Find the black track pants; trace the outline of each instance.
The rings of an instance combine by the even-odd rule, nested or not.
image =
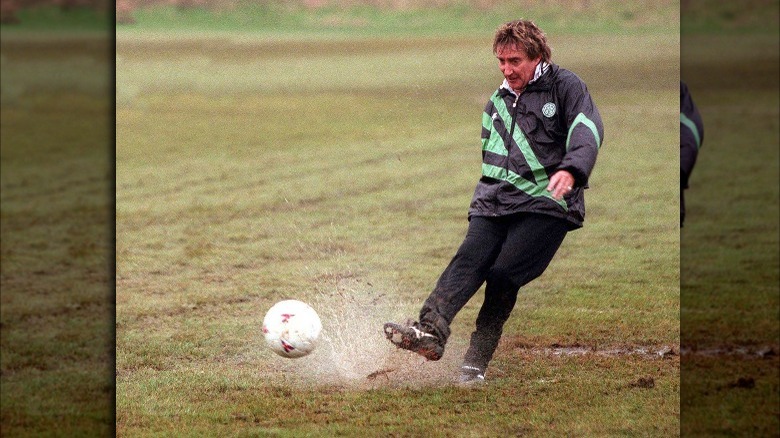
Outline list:
[[[450,334],[449,326],[456,315],[486,281],[485,299],[476,321],[476,329],[472,335],[469,348],[464,359],[464,363],[484,370],[491,359],[500,339],[503,327],[515,304],[519,288],[541,275],[547,267],[561,244],[569,228],[564,220],[545,215],[523,213],[494,218],[476,216],[471,218],[466,236],[458,251],[440,277],[433,291],[424,303],[420,313],[420,323],[445,342]]]

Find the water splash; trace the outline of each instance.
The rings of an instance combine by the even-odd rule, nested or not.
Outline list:
[[[452,381],[459,366],[464,347],[459,345],[448,345],[448,350],[440,361],[430,362],[418,355],[395,347],[385,338],[382,327],[387,321],[402,321],[417,314],[419,304],[398,298],[397,291],[379,291],[369,283],[353,278],[339,280],[335,291],[319,293],[309,300],[309,304],[316,309],[323,323],[323,330],[316,349],[308,356],[297,360],[286,369],[300,380],[312,385],[346,386],[353,387],[415,387],[445,384]]]

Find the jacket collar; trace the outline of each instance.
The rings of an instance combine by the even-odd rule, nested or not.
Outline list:
[[[552,70],[554,65],[546,62],[539,62],[535,69],[534,76],[528,83],[525,90],[544,90],[549,89],[550,77],[553,75],[546,74]],[[516,97],[517,93],[509,86],[508,82],[505,78],[499,88],[499,92],[503,95],[507,95],[507,91],[512,95]],[[501,90],[506,90],[502,92]]]

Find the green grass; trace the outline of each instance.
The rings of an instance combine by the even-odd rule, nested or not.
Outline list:
[[[766,358],[722,355],[718,356],[692,356],[682,358],[680,387],[683,395],[681,399],[681,433],[685,436],[773,436],[777,433],[779,408],[778,395],[780,388],[778,372],[780,361],[777,356]],[[722,308],[714,312],[725,313]],[[683,297],[688,292],[683,288]]]
[[[110,162],[107,149],[111,136],[110,118],[111,104],[104,78],[91,76],[97,68],[109,69],[102,54],[110,48],[105,38],[77,40],[84,44],[57,51],[61,59],[69,59],[66,67],[29,48],[42,45],[3,37],[1,138],[2,186],[2,292],[0,316],[2,331],[0,364],[2,371],[2,432],[4,436],[92,436],[109,434],[113,428],[113,334],[108,322],[113,318],[111,265],[112,249]],[[53,69],[61,74],[56,79],[46,78]]]
[[[585,5],[535,5],[531,3],[520,8],[513,2],[500,2],[484,7],[456,1],[433,7],[422,1],[407,8],[392,8],[363,4],[327,6],[318,8],[307,8],[295,2],[280,4],[239,3],[236,8],[198,8],[186,9],[164,6],[139,9],[132,14],[137,23],[121,26],[121,31],[137,32],[182,30],[255,32],[271,36],[286,35],[391,35],[400,33],[431,36],[440,35],[485,33],[490,34],[498,25],[515,17],[532,18],[549,32],[579,34],[654,32],[676,31],[679,20],[679,2],[663,1],[651,8],[638,3],[632,4],[610,0],[601,0]],[[561,11],[566,7],[573,8],[565,13]]]
[[[22,8],[15,14],[19,23],[3,23],[0,28],[4,32],[19,32],[43,34],[54,32],[66,32],[71,33],[75,31],[93,33],[100,33],[111,32],[113,28],[112,8],[106,7],[103,11],[85,7],[78,7],[66,10],[57,6],[39,6],[35,7]]]
[[[780,102],[777,81],[770,80],[780,74],[776,26],[773,36],[694,35],[683,38],[682,53],[685,60],[682,73],[702,114],[705,125],[704,142],[686,194],[688,213],[681,237],[681,316],[682,344],[692,349],[704,350],[746,348],[753,352],[771,347],[776,354],[763,359],[754,356],[689,357],[682,361],[683,432],[691,435],[756,436],[775,435],[780,425],[780,403],[777,353],[780,349],[780,329],[778,325],[778,309],[780,305],[780,257],[778,253],[780,216],[778,178],[780,174],[778,106]],[[735,386],[739,379],[754,379],[755,388]]]
[[[412,435],[428,429],[442,435],[547,434],[677,434],[679,429],[679,360],[635,356],[558,356],[537,352],[552,345],[582,345],[596,349],[676,346],[679,342],[679,275],[676,168],[677,152],[677,38],[669,35],[593,36],[586,51],[573,36],[553,38],[556,60],[586,79],[605,119],[606,139],[589,189],[587,227],[570,235],[546,274],[523,290],[491,368],[487,390],[466,391],[451,384],[481,299],[477,296],[454,321],[452,341],[442,362],[424,364],[386,345],[379,328],[382,321],[414,315],[464,236],[468,203],[479,175],[479,113],[501,79],[490,53],[490,37],[460,36],[432,38],[363,37],[309,42],[248,37],[231,41],[208,35],[164,41],[123,33],[117,43],[117,432],[124,436],[180,433],[191,434],[368,435],[384,433]],[[265,309],[288,296],[312,302],[325,319],[324,345],[307,359],[288,362],[265,349],[259,330]],[[631,384],[644,377],[654,378],[654,388],[638,388]],[[366,378],[377,370],[391,370],[386,377]],[[348,334],[361,333],[360,345]]]
[[[169,9],[142,11],[135,26],[119,27],[117,43],[117,275],[116,426],[119,435],[412,435],[433,431],[440,436],[548,435],[767,435],[778,430],[778,358],[683,356],[663,359],[639,355],[555,355],[546,349],[560,344],[598,350],[669,347],[777,347],[777,96],[776,2],[763,9],[758,1],[739,11],[687,2],[699,11],[682,24],[687,33],[725,32],[727,36],[685,40],[683,73],[703,109],[707,131],[704,149],[693,178],[682,254],[677,256],[677,3],[662,3],[660,12],[614,2],[594,2],[588,10],[523,9],[549,32],[556,60],[586,79],[605,119],[606,140],[589,189],[587,227],[570,235],[546,274],[523,290],[489,372],[489,387],[470,391],[450,385],[479,305],[480,293],[456,319],[445,359],[427,364],[389,348],[376,328],[383,320],[413,316],[464,235],[466,208],[479,171],[478,114],[500,79],[489,50],[492,28],[518,14],[516,10],[379,11],[369,8],[309,11],[298,9],[209,14]],[[111,132],[101,121],[110,109],[106,103],[105,40],[88,36],[46,39],[43,30],[96,29],[104,25],[82,11],[69,16],[45,9],[30,11],[20,26],[2,26],[2,425],[3,435],[104,435],[112,430],[113,391],[111,306],[106,267],[110,244],[109,155],[102,145]],[[322,346],[305,361],[287,361],[268,352],[258,330],[264,312],[274,301],[292,296],[313,302],[325,320]],[[373,332],[360,346],[343,334]],[[654,378],[653,388],[636,387],[640,378]],[[748,157],[732,144],[762,151]],[[376,370],[387,370],[386,377],[366,378]],[[722,175],[733,172],[733,184],[724,184]],[[678,266],[683,265],[681,306]],[[751,377],[753,388],[737,383]]]
[[[767,36],[776,35],[778,26],[780,22],[780,6],[777,1],[767,0],[753,0],[738,2],[722,2],[713,0],[682,1],[680,9],[681,18],[680,23],[681,34],[688,36],[693,35],[753,35],[762,34]]]
[[[554,2],[540,6],[531,2],[519,8],[514,2],[499,2],[479,7],[479,2],[463,1],[449,1],[432,7],[428,2],[407,2],[408,7],[379,6],[371,2],[355,2],[346,6],[337,2],[321,7],[306,7],[302,1],[269,2],[237,1],[234,6],[216,4],[210,7],[182,7],[163,5],[141,7],[131,13],[134,23],[117,25],[118,33],[181,32],[228,32],[251,33],[277,38],[281,35],[303,38],[319,38],[325,35],[336,37],[410,35],[448,35],[491,34],[498,25],[513,18],[532,18],[546,30],[557,34],[648,33],[676,32],[679,21],[679,1],[664,0],[649,6],[639,3],[628,3],[612,0],[599,0],[586,2]],[[25,7],[16,14],[20,23],[2,24],[3,33],[47,33],[51,31],[112,31],[112,10],[96,11],[90,8],[76,8],[68,10],[52,6]]]
[[[118,414],[118,434],[124,436],[169,434],[176,429],[188,435],[219,434],[250,436],[269,434],[283,436],[383,435],[488,436],[516,434],[641,435],[669,436],[677,434],[678,420],[675,405],[678,390],[678,363],[667,361],[626,360],[625,364],[617,366],[610,360],[583,361],[563,359],[506,370],[524,373],[526,380],[521,383],[508,378],[495,379],[487,389],[467,389],[451,386],[416,388],[367,388],[360,390],[331,386],[295,387],[283,382],[258,384],[257,380],[232,373],[216,375],[194,376],[181,372],[141,373],[142,378],[126,384],[131,392],[152,390],[172,396],[123,402]],[[642,374],[663,375],[652,389],[633,388],[628,382]],[[176,397],[183,385],[200,388],[185,398]],[[665,409],[656,409],[661,397],[670,398]],[[517,363],[524,358],[512,357]]]

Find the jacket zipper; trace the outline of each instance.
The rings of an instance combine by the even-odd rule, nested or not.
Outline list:
[[[509,145],[507,149],[506,172],[508,176],[510,159],[511,147],[511,142],[513,138],[513,134],[516,122],[517,110],[517,104],[521,95],[517,94],[515,99],[512,105],[513,110],[512,111],[512,116],[509,139]]]

